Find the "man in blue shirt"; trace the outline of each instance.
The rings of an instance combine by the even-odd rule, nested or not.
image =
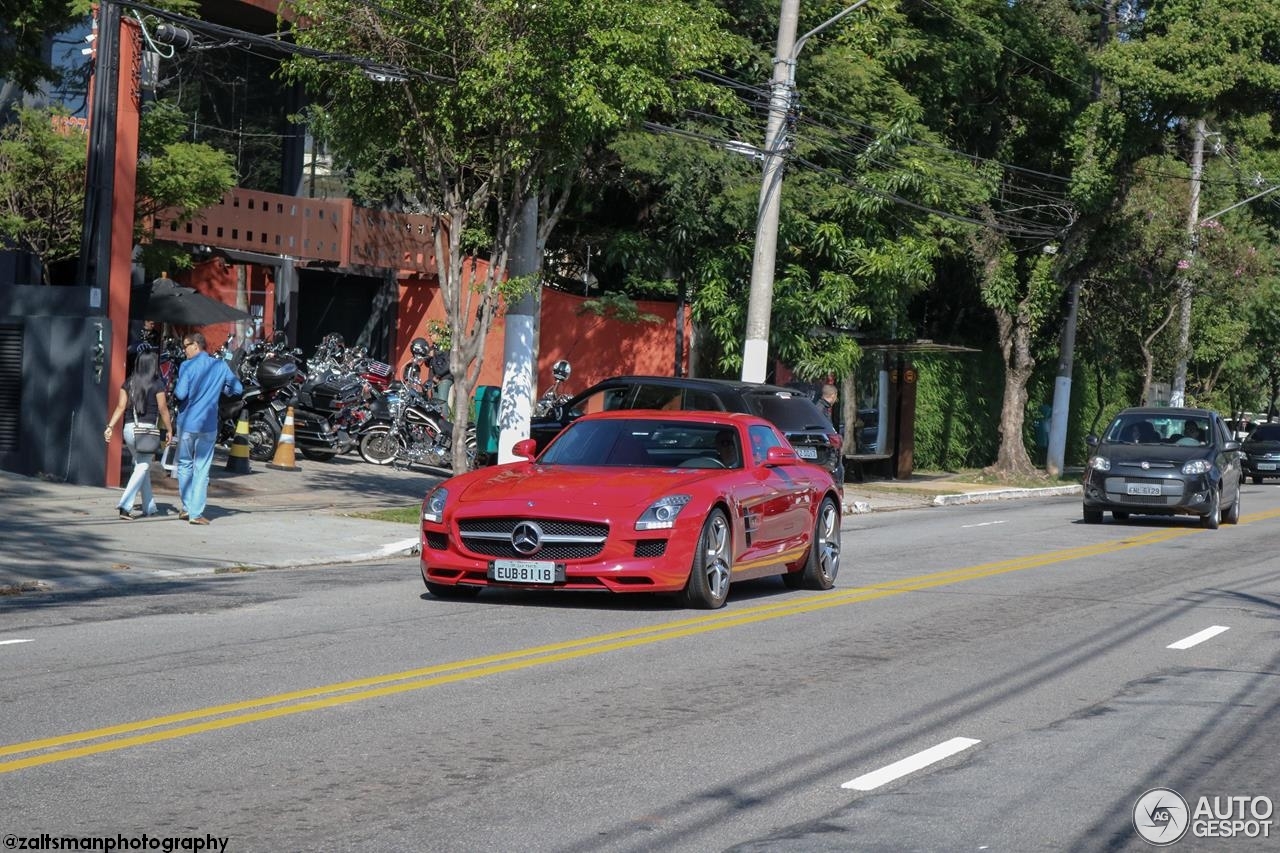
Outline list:
[[[179,402],[178,428],[179,438],[177,472],[179,491],[183,506],[178,517],[196,525],[206,525],[210,522],[204,517],[210,473],[218,427],[218,408],[222,394],[243,394],[243,386],[224,360],[213,358],[206,353],[206,340],[201,333],[190,333],[183,338],[185,359],[180,366],[173,397]]]

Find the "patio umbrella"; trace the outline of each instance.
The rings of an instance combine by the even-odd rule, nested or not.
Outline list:
[[[248,313],[205,296],[190,288],[181,286],[166,278],[159,278],[146,287],[135,288],[131,295],[131,318],[183,326],[198,326],[250,319]]]

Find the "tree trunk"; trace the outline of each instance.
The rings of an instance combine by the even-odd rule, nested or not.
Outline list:
[[[1031,352],[1031,327],[1025,304],[1020,302],[1017,316],[999,309],[995,311],[1005,372],[1005,383],[1000,422],[1000,445],[996,462],[986,471],[1003,479],[1034,476],[1036,472],[1023,437],[1023,427],[1028,396],[1027,385],[1036,364]]]

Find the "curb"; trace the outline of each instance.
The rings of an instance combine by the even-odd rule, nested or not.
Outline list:
[[[933,499],[932,505],[937,506],[959,505],[995,501],[1016,498],[1082,494],[1082,485],[1039,488],[1015,488],[951,495],[939,495]]]

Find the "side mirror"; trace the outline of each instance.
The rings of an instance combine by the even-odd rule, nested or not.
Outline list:
[[[1241,443],[1237,441],[1232,440],[1224,443],[1223,450],[1226,452],[1239,451],[1241,448]]]
[[[533,461],[536,457],[537,453],[537,445],[536,440],[532,438],[528,438],[518,442],[513,446],[512,451],[515,456],[523,458],[529,461]]]
[[[1097,447],[1100,442],[1098,436],[1093,434],[1090,434],[1086,436],[1085,442],[1087,446],[1092,447]]]
[[[795,451],[791,448],[776,446],[768,448],[765,461],[765,467],[773,467],[786,464],[793,464],[799,462],[799,458]]]

